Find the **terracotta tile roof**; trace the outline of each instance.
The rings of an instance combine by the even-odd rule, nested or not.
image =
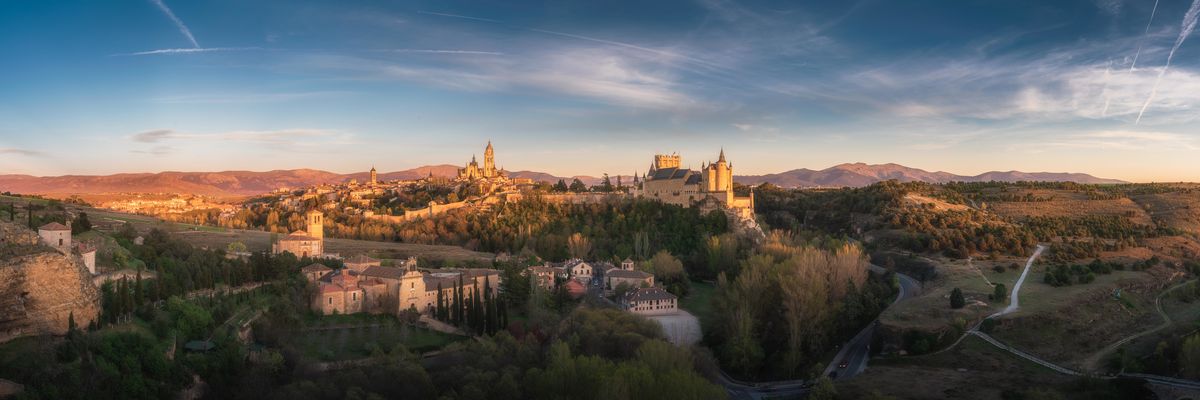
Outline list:
[[[308,273],[329,271],[333,269],[319,263],[315,263],[301,268],[301,272],[306,274]]]
[[[308,234],[303,231],[296,231],[280,239],[280,241],[317,241],[322,239],[306,235]]]
[[[654,287],[650,288],[641,288],[630,292],[626,295],[626,299],[630,302],[636,302],[656,300],[661,300],[676,299],[676,296],[658,287]]]
[[[382,261],[360,254],[345,260],[345,263],[350,264],[360,264],[379,263]]]
[[[56,222],[52,222],[39,227],[39,230],[54,231],[70,231],[70,228],[66,227],[66,226]]]
[[[618,269],[606,272],[606,277],[615,278],[624,278],[641,279],[645,279],[651,277],[652,275],[646,272],[629,270],[623,270]]]
[[[361,275],[366,276],[383,278],[394,279],[400,279],[405,275],[405,270],[401,268],[377,266],[370,266],[361,272]]]

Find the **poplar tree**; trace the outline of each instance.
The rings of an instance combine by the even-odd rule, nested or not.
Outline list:
[[[437,301],[435,313],[435,318],[440,321],[445,321],[444,312],[444,296],[443,296],[441,283],[439,282],[437,286]]]

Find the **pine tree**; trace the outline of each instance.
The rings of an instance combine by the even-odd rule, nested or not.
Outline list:
[[[952,308],[957,309],[963,308],[965,305],[965,298],[960,288],[954,288],[950,296],[950,304]]]

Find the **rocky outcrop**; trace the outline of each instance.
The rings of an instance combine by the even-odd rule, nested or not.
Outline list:
[[[6,240],[0,251],[4,256],[0,258],[0,343],[19,337],[45,334],[62,335],[68,330],[68,318],[73,314],[76,324],[83,329],[92,321],[98,319],[100,311],[100,294],[82,260],[77,256],[63,254],[41,245],[26,245],[23,233],[6,223],[4,230]]]

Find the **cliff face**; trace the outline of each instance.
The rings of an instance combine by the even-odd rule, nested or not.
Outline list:
[[[100,311],[100,294],[98,288],[94,285],[86,268],[78,257],[62,254],[40,245],[28,245],[28,237],[25,233],[14,230],[10,225],[3,230],[5,241],[0,244],[0,288],[0,343],[19,337],[48,334],[61,335],[67,332],[69,316],[73,313],[76,324],[83,330],[91,321],[98,319]]]

